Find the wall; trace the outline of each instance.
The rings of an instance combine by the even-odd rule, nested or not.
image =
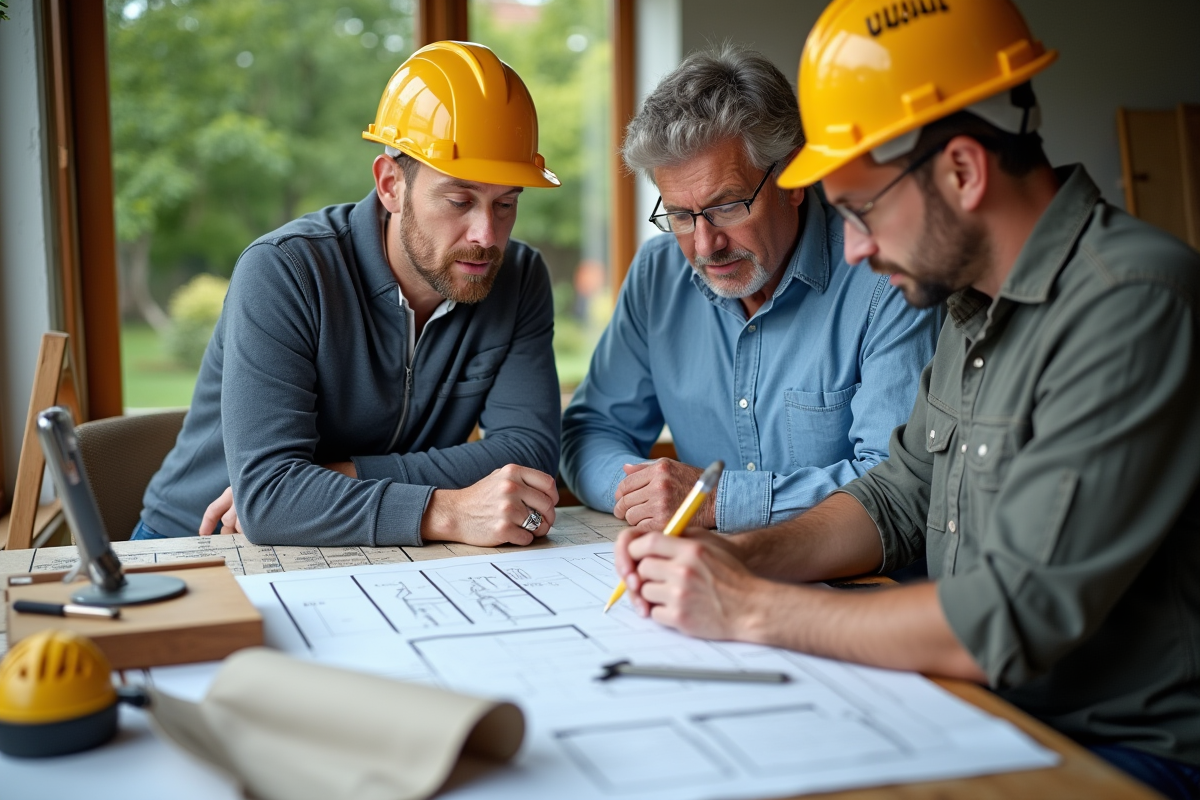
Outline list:
[[[1200,29],[1200,4],[1192,0],[1147,0],[1134,4],[1104,0],[1019,0],[1019,4],[1035,34],[1049,47],[1059,50],[1059,60],[1033,82],[1042,100],[1047,151],[1052,163],[1083,162],[1107,199],[1124,207],[1116,122],[1116,108],[1171,108],[1181,102],[1200,103],[1200,49],[1195,38]]]
[[[1115,115],[1117,107],[1170,108],[1180,102],[1200,103],[1200,49],[1195,40],[1200,28],[1200,4],[1194,0],[1148,0],[1134,4],[1110,0],[1016,0],[1038,38],[1061,53],[1059,60],[1033,82],[1043,106],[1043,134],[1051,163],[1083,162],[1108,200],[1124,207]],[[754,46],[769,57],[794,82],[804,39],[827,3],[817,0],[683,0],[680,35],[682,55],[726,39]]]
[[[40,4],[29,0],[16,0],[8,5],[9,21],[0,21],[0,439],[2,443],[6,495],[11,497],[41,334],[51,327],[49,272],[49,204],[45,189],[49,180],[46,150],[45,116],[41,99],[42,74]]]
[[[635,53],[636,75],[636,102],[639,108],[642,101],[655,87],[661,78],[675,67],[682,59],[683,0],[638,0],[637,5],[635,27],[637,40]],[[640,244],[660,232],[647,221],[658,198],[658,193],[652,183],[639,175],[637,179],[637,216],[634,230]]]

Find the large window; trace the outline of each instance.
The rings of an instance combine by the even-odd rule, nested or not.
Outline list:
[[[127,408],[185,406],[190,400],[200,362],[237,255],[253,240],[293,218],[331,203],[354,202],[372,188],[370,165],[378,150],[360,140],[360,131],[372,120],[385,80],[413,50],[415,0],[110,0],[106,3],[118,249],[124,401]],[[583,377],[592,348],[612,310],[608,262],[610,43],[607,0],[471,0],[470,37],[490,46],[523,76],[539,109],[541,153],[564,181],[561,189],[528,191],[522,196],[516,236],[541,249],[552,271],[556,310],[555,346],[563,388],[569,390]]]
[[[609,27],[609,0],[472,0],[469,7],[470,38],[487,45],[523,77],[537,106],[539,121],[539,148],[548,166],[563,180],[560,189],[528,191],[522,197],[514,235],[541,250],[550,268],[555,298],[555,349],[559,378],[565,391],[571,391],[583,378],[595,343],[613,311],[608,251],[609,231],[609,174],[612,48]]]
[[[253,240],[293,218],[332,203],[357,201],[372,189],[371,162],[379,150],[360,140],[360,132],[373,118],[383,85],[412,47],[414,0],[131,0],[109,0],[107,10],[125,405],[132,408],[188,405],[201,356],[222,301],[227,279],[240,252]]]

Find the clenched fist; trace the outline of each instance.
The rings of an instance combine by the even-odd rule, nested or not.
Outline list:
[[[558,494],[554,478],[534,469],[510,464],[500,468],[473,485],[459,490],[435,490],[422,520],[421,534],[424,541],[452,541],[481,546],[495,546],[505,544],[528,545],[537,537],[545,536],[554,521]],[[542,522],[532,532],[522,526],[533,510],[542,516]]]
[[[670,459],[662,458],[647,463],[623,465],[627,476],[617,487],[614,515],[642,531],[662,531],[701,475],[702,469]],[[712,491],[694,516],[691,524],[695,527],[712,529],[716,527],[715,499],[717,492]]]

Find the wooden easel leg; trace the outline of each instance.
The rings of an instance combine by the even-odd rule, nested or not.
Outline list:
[[[30,548],[32,542],[34,524],[41,492],[45,461],[36,432],[36,415],[57,402],[68,336],[60,332],[48,332],[42,337],[20,456],[7,538],[4,547],[10,550]]]

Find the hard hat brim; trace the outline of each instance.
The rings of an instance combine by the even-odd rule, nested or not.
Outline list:
[[[777,185],[784,189],[803,188],[818,182],[831,173],[896,137],[950,115],[986,98],[1026,82],[1053,62],[1058,56],[1057,50],[1049,50],[1020,68],[981,85],[968,92],[963,92],[925,109],[921,113],[906,117],[860,140],[851,148],[843,149],[819,148],[807,143],[777,179]]]
[[[517,186],[533,188],[558,188],[561,184],[560,178],[548,169],[540,168],[532,163],[465,158],[443,159],[433,159],[403,143],[386,140],[365,132],[361,135],[364,139],[393,147],[423,164],[452,177],[474,182],[505,186]]]
[[[418,158],[418,160],[436,170],[452,177],[474,182],[505,186],[515,186],[535,188],[558,188],[562,182],[552,171],[527,163],[494,161],[479,159],[455,159],[447,160]]]

